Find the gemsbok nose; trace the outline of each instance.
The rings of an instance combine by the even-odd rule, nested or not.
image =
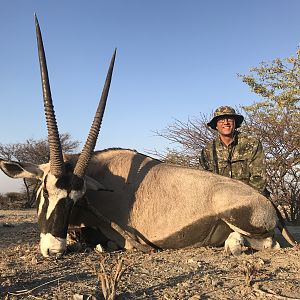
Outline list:
[[[66,249],[66,239],[62,238],[58,238],[48,233],[46,234],[41,234],[40,237],[40,246],[41,254],[45,257],[55,256],[56,257],[61,257],[64,253]]]

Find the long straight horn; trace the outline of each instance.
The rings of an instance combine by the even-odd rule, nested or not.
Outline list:
[[[40,67],[42,86],[43,95],[44,101],[44,109],[46,118],[48,133],[48,140],[50,152],[50,173],[58,177],[64,173],[64,168],[62,151],[55,115],[54,109],[52,101],[51,93],[49,81],[46,61],[41,32],[37,17],[35,16],[36,34],[37,38],[38,52]]]
[[[74,175],[80,178],[83,177],[95,147],[100,128],[102,121],[104,112],[109,91],[113,70],[115,60],[116,52],[116,48],[111,60],[106,79],[103,89],[101,97],[99,103],[92,125],[90,129],[89,134],[83,149],[80,155],[74,170]]]

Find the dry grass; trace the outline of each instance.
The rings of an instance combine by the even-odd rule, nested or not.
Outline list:
[[[300,293],[300,250],[299,246],[273,251],[248,252],[237,257],[224,255],[224,249],[204,247],[142,253],[141,251],[111,252],[99,254],[91,249],[83,249],[67,254],[61,259],[56,260],[43,258],[40,253],[39,246],[39,234],[36,222],[35,212],[31,213],[27,211],[0,211],[0,299],[13,300],[89,300],[112,299],[128,300],[149,299],[208,299],[213,300],[226,299],[230,300],[279,299],[299,299]],[[297,236],[300,241],[300,227]]]

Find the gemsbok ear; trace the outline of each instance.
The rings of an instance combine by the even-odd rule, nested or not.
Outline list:
[[[100,183],[91,177],[87,176],[88,175],[85,175],[86,189],[89,190],[97,191],[102,190],[106,190],[105,186]]]
[[[0,161],[0,167],[4,173],[8,176],[12,178],[29,178],[42,179],[44,172],[40,167],[40,166],[30,163],[22,163],[11,161],[2,161],[4,160]]]

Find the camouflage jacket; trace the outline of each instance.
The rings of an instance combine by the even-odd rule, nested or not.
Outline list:
[[[207,144],[202,150],[200,158],[200,165],[206,170],[225,176],[240,180],[250,185],[262,193],[264,193],[266,188],[266,181],[265,158],[261,142],[255,138],[247,136],[236,131],[234,140],[228,147],[221,141],[219,137]],[[215,150],[213,149],[215,144]]]

